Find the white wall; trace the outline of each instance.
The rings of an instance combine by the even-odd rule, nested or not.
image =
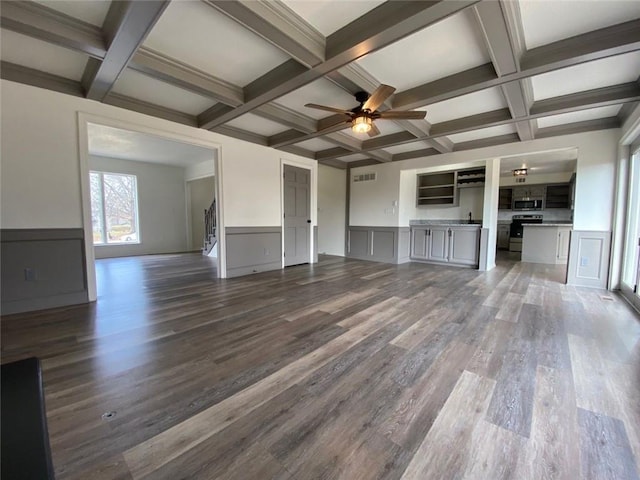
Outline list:
[[[563,172],[565,173],[544,174],[536,175],[527,175],[524,183],[517,183],[516,179],[513,175],[500,177],[500,186],[525,186],[537,184],[569,183],[572,173]]]
[[[0,85],[1,131],[0,227],[5,229],[14,228],[83,228],[85,221],[90,232],[90,218],[83,214],[83,197],[88,203],[88,194],[83,189],[81,181],[84,165],[80,160],[86,145],[79,148],[80,131],[84,132],[88,121],[141,132],[216,149],[220,152],[216,177],[220,207],[220,273],[226,274],[224,226],[282,226],[281,177],[281,163],[286,160],[311,169],[312,226],[317,224],[317,163],[312,160],[232,138],[202,129],[176,123],[108,105],[47,90],[3,80]],[[87,247],[87,271],[90,299],[95,299],[95,288],[92,251]]]
[[[344,256],[345,252],[346,180],[346,170],[339,169],[319,164],[318,169],[318,252],[326,254]]]
[[[1,80],[2,132],[1,227],[8,228],[82,227],[82,218],[78,142],[78,111],[104,117],[119,122],[167,132],[167,136],[174,134],[219,144],[221,148],[221,181],[224,185],[223,194],[224,222],[230,226],[262,226],[281,225],[280,164],[283,157],[307,165],[317,173],[317,163],[312,160],[228,137],[205,130],[175,123],[92,101],[8,81]],[[312,203],[317,202],[317,192],[312,187]],[[316,220],[316,212],[312,212],[314,225]]]
[[[388,226],[406,226],[408,222],[406,205],[414,204],[415,198],[408,190],[408,181],[400,172],[406,170],[424,171],[428,169],[437,170],[454,169],[477,165],[489,159],[515,155],[578,147],[576,194],[576,204],[574,214],[574,229],[611,231],[617,152],[617,145],[620,133],[619,129],[600,131],[569,135],[450,153],[416,159],[381,164],[353,169],[352,174],[377,172],[377,181],[352,184],[351,197],[350,224],[355,225]],[[384,214],[385,209],[399,198],[400,204],[396,212],[403,212],[403,216]]]
[[[215,164],[212,157],[211,161],[206,161],[195,165],[191,165],[185,168],[185,181],[197,180],[198,179],[215,176]],[[212,152],[213,155],[217,152]]]
[[[128,174],[137,176],[138,207],[139,215],[139,244],[103,245],[94,248],[96,258],[102,258],[188,251],[184,177],[184,169],[180,167],[94,156],[89,156],[89,169],[103,172]]]

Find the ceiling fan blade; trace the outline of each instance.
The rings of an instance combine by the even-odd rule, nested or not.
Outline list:
[[[373,137],[378,135],[381,133],[380,131],[375,124],[376,123],[372,123],[371,128],[367,133],[369,137]]]
[[[320,105],[316,104],[308,103],[309,104],[305,104],[305,107],[317,109],[331,112],[336,113],[340,113],[345,114],[350,116],[352,112],[345,110],[327,106]]]
[[[386,119],[404,119],[417,120],[424,119],[426,115],[426,111],[390,111],[379,112],[379,118]]]
[[[322,119],[318,121],[318,133],[327,130],[332,129],[341,124],[343,124],[343,128],[345,128],[351,124],[351,120],[338,115],[334,115],[329,117]]]
[[[379,108],[382,105],[386,99],[392,95],[396,89],[388,85],[382,84],[373,92],[369,98],[363,105],[362,109],[367,109],[373,112]]]

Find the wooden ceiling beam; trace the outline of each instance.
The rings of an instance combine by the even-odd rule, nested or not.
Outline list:
[[[103,59],[90,58],[85,69],[81,82],[85,91],[86,97],[93,100],[102,101],[108,94],[121,74],[126,68],[131,59],[160,17],[168,5],[168,0],[146,0],[141,2],[116,0],[112,2],[103,24],[103,30],[107,43],[107,50]]]

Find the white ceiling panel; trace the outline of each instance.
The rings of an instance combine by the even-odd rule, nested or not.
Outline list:
[[[101,27],[111,4],[111,0],[93,0],[89,1],[67,0],[36,0],[36,2],[59,12],[83,21]]]
[[[191,1],[171,2],[143,45],[148,47],[238,86],[244,86],[273,68],[287,61],[289,57],[272,45],[247,29],[241,27],[234,21],[204,3]]]
[[[427,110],[426,120],[433,124],[499,109],[503,108],[507,108],[507,104],[499,86],[491,88],[432,104],[418,110]]]
[[[284,0],[285,4],[308,23],[325,36],[328,36],[336,31],[384,2],[384,0],[337,0],[327,1],[305,0]]]
[[[603,1],[583,0],[561,1],[520,0],[520,6],[526,46],[529,49],[588,32],[634,19],[640,17],[640,2],[636,0],[611,0]]]
[[[88,56],[61,47],[10,31],[3,28],[0,32],[1,54],[2,60],[8,62],[42,71],[69,79],[79,81],[83,74],[87,62]]]
[[[336,147],[337,145],[331,142],[324,140],[320,138],[314,138],[295,144],[298,146],[314,152],[327,149]]]
[[[633,52],[625,54],[607,58],[574,66],[532,77],[534,99],[538,100],[607,86],[636,81],[640,73],[640,52]]]
[[[266,119],[254,114],[245,114],[227,123],[226,125],[242,129],[265,136],[271,136],[289,129],[286,126]]]
[[[359,104],[352,95],[328,80],[321,78],[284,96],[280,97],[274,102],[307,116],[317,119],[323,118],[331,115],[333,113],[305,107],[304,105],[308,103],[314,103],[347,110],[355,107]]]
[[[388,120],[383,120],[379,119],[375,120],[375,124],[379,130],[381,136],[387,135],[404,131],[404,129],[397,125],[394,121]],[[359,140],[367,140],[371,138],[365,132],[364,134],[360,133],[353,132],[350,128],[346,128],[343,132],[348,135]]]
[[[400,91],[484,64],[490,61],[478,25],[471,11],[467,9],[391,45],[357,60],[357,63],[382,82],[393,86]]]
[[[487,138],[514,133],[515,133],[515,129],[513,125],[500,125],[492,127],[466,132],[450,135],[448,137],[452,142],[457,143]]]
[[[136,161],[141,161],[181,167],[196,165],[206,161],[214,161],[214,151],[197,146],[142,133],[95,124],[88,124],[89,153],[94,155]]]
[[[591,109],[544,117],[538,119],[538,124],[539,128],[542,128],[572,123],[616,116],[621,108],[621,105],[613,105],[615,106],[610,106]]]
[[[130,70],[125,70],[115,84],[113,91],[120,94],[136,98],[150,103],[179,111],[187,114],[196,115],[211,107],[215,102],[212,100],[173,86],[140,73]]]

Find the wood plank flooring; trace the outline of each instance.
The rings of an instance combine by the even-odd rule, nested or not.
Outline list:
[[[320,263],[228,280],[217,280],[211,258],[188,254],[124,258],[97,261],[99,300],[93,304],[4,317],[2,321],[2,363],[34,355],[42,359],[51,446],[57,479],[405,479],[640,479],[640,318],[619,296],[603,291],[562,285],[563,267],[517,263],[504,258],[491,273],[421,264],[389,265],[321,255]]]

